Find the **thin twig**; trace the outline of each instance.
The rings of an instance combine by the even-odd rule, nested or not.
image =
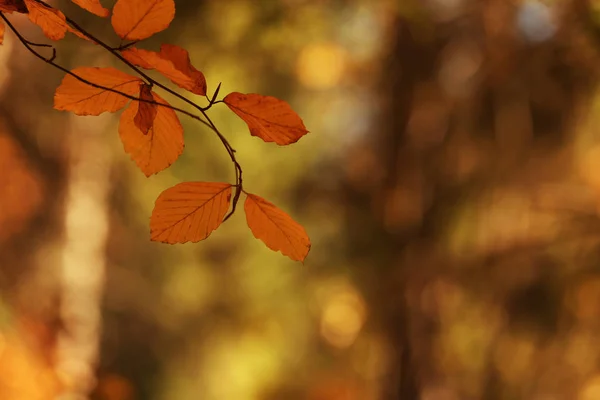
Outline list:
[[[139,68],[125,58],[117,51],[84,29],[69,17],[65,16],[66,21],[74,28],[87,37],[105,49],[133,70],[150,84],[156,85],[167,92],[190,105],[202,113],[206,121],[193,116],[203,122],[215,132],[226,149],[235,168],[236,182],[236,192],[233,199],[231,212],[224,218],[223,222],[230,218],[235,211],[240,196],[243,189],[242,170],[241,166],[238,162],[235,155],[235,151],[227,139],[218,129],[206,113],[206,112],[215,102],[213,101],[209,102],[208,106],[204,108],[198,105],[180,94],[165,86],[148,75]],[[216,90],[212,100],[215,100],[220,88],[220,83]],[[48,7],[51,7],[42,0],[35,0]]]
[[[121,55],[120,52],[114,49],[93,35],[83,28],[72,19],[65,15],[67,23],[84,35],[105,49],[133,70],[150,84],[151,83],[157,86],[183,101],[187,103],[194,108],[198,109],[199,111],[204,109],[189,99],[157,81],[144,72],[138,67]],[[42,0],[34,0],[37,2],[51,8],[52,7]]]
[[[228,215],[224,218],[223,222],[230,218],[235,211],[240,196],[243,191],[242,169],[235,155],[235,151],[227,139],[218,129],[206,112],[213,105],[222,101],[216,100],[221,84],[219,84],[207,107],[201,107],[192,101],[162,84],[149,76],[139,68],[122,56],[119,52],[135,44],[134,42],[113,48],[91,34],[70,18],[65,16],[67,23],[94,42],[102,47],[125,64],[134,71],[150,85],[154,85],[164,90],[198,110],[206,120],[197,115],[171,105],[144,99],[121,92],[115,89],[102,86],[89,81],[83,78],[62,66],[54,62],[56,55],[56,49],[51,45],[34,43],[24,38],[5,16],[0,12],[0,16],[14,33],[20,41],[33,55],[65,73],[90,86],[115,93],[135,101],[139,101],[157,105],[162,107],[166,107],[195,119],[211,129],[216,134],[228,153],[234,166],[236,179],[236,191],[232,203],[232,209]],[[51,58],[46,58],[32,47],[48,47],[52,48],[53,53]],[[34,0],[37,2],[51,9],[53,8],[42,0]]]
[[[27,44],[31,45],[29,46],[39,47],[54,48],[54,46],[50,44],[42,43],[37,43],[27,40],[26,39]]]
[[[2,12],[0,16],[11,30],[15,34],[19,40],[33,55],[56,68],[82,82],[90,86],[115,93],[132,100],[153,104],[172,109],[199,121],[212,129],[211,125],[198,116],[185,110],[175,107],[171,105],[144,99],[119,91],[115,89],[96,84],[85,79],[53,61],[56,56],[56,50],[51,46],[53,50],[53,56],[48,59],[34,49],[33,46],[40,47],[48,47],[41,44],[32,42],[24,38]]]
[[[243,191],[243,172],[241,166],[238,162],[235,155],[235,150],[231,146],[225,137],[222,135],[208,115],[203,110],[202,112],[204,116],[212,127],[212,128],[219,138],[225,147],[226,147],[231,160],[235,167],[236,175],[236,190],[233,198],[231,211],[227,215],[224,219],[223,222],[227,221],[234,213],[242,191]]]
[[[113,48],[111,48],[115,51],[121,51],[125,50],[134,45],[138,43],[137,41],[134,41],[129,43],[123,44],[120,45],[120,46]]]

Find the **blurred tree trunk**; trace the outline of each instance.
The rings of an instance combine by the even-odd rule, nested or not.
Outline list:
[[[51,112],[51,100],[59,74],[48,70],[48,66],[35,60],[12,35],[7,35],[2,50],[4,77],[5,81],[0,92],[0,163],[0,223],[2,230],[0,237],[0,290],[2,294],[2,305],[10,321],[0,333],[6,340],[6,349],[3,353],[3,362],[10,371],[11,382],[0,381],[0,397],[10,400],[24,398],[45,400],[59,393],[59,380],[54,370],[53,359],[57,336],[61,329],[59,312],[60,294],[57,288],[59,281],[55,268],[60,260],[56,248],[61,244],[63,229],[63,196],[67,183],[68,153],[65,140],[66,121]],[[28,36],[33,33],[24,24],[15,23],[23,34]],[[29,366],[23,370],[18,364],[24,357]],[[36,379],[42,374],[46,377],[42,380]]]
[[[43,364],[47,375],[55,378],[56,387],[50,388],[44,384],[36,389],[41,399],[53,398],[57,394],[86,396],[94,384],[96,354],[99,341],[99,324],[104,265],[105,239],[107,215],[102,209],[105,203],[110,166],[107,162],[107,145],[102,124],[87,125],[89,121],[82,121],[83,126],[75,127],[74,118],[52,109],[52,96],[64,74],[34,57],[12,34],[8,34],[2,52],[9,71],[0,98],[0,137],[3,169],[0,173],[0,223],[4,224],[0,242],[1,285],[3,301],[14,319],[7,332],[15,329],[32,350],[31,358],[44,357]],[[15,19],[15,26],[27,39],[47,43],[35,25]],[[59,43],[57,47],[58,62],[68,68],[73,53]],[[26,386],[37,386],[32,382],[22,382]]]
[[[383,399],[420,400],[424,386],[432,387],[445,379],[433,353],[434,338],[439,334],[438,321],[421,313],[423,288],[437,277],[456,273],[455,265],[464,262],[442,246],[448,225],[459,209],[480,209],[480,194],[519,191],[525,199],[533,198],[539,189],[550,183],[567,184],[570,165],[567,156],[573,137],[573,128],[580,105],[586,103],[595,89],[596,76],[589,64],[598,57],[589,35],[589,10],[578,1],[561,4],[556,35],[545,42],[530,45],[515,32],[516,7],[501,1],[488,0],[451,21],[437,21],[429,14],[420,35],[415,21],[401,16],[397,22],[395,44],[389,56],[381,85],[384,101],[378,132],[349,156],[352,163],[358,154],[370,153],[365,159],[376,160],[378,170],[385,171],[381,180],[371,176],[368,189],[349,181],[344,196],[349,199],[348,208],[352,215],[363,214],[360,218],[348,218],[349,250],[353,259],[363,260],[368,252],[376,252],[378,261],[375,266],[357,270],[371,307],[396,352]],[[526,319],[538,329],[554,332],[559,294],[552,270],[536,253],[550,245],[543,237],[528,243],[513,235],[505,244],[492,242],[475,262],[480,279],[495,279],[488,265],[497,257],[508,258],[531,251],[531,267],[540,273],[531,285],[533,297],[517,291],[513,301],[509,289],[505,293],[510,319]],[[460,81],[461,75],[448,77],[453,53],[465,55],[454,71],[459,73],[473,66],[476,72]],[[364,214],[375,214],[379,223],[370,226],[363,223],[370,217]],[[477,285],[480,281],[464,276],[460,284]],[[488,385],[499,385],[497,379],[491,378]],[[474,236],[470,242],[477,243],[480,239]]]

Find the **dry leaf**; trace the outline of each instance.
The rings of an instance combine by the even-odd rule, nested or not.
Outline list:
[[[152,127],[154,123],[155,118],[157,114],[157,105],[152,103],[146,102],[139,102],[138,110],[135,116],[134,120],[135,124],[143,134],[147,134]],[[143,83],[140,88],[140,99],[154,101],[150,85]]]
[[[207,86],[204,74],[192,66],[188,51],[176,45],[162,44],[160,51],[160,55],[162,58],[171,62],[174,68],[174,72],[168,71],[164,71],[158,70],[180,87],[202,96],[206,95]],[[180,78],[177,73],[173,73],[177,71],[179,74],[183,74],[183,78]]]
[[[119,133],[125,150],[131,157],[146,176],[158,173],[168,167],[182,154],[184,146],[183,129],[175,111],[167,107],[157,106],[157,111],[151,128],[145,133],[136,126],[135,118],[138,113],[140,102],[132,101],[130,105],[121,116],[119,127]],[[169,105],[166,101],[155,93],[151,93],[154,101]]]
[[[285,255],[296,261],[304,261],[310,249],[311,245],[310,240],[304,228],[284,212],[268,201],[256,195],[247,193],[247,196],[244,207],[246,215],[247,223],[254,236],[262,241],[271,249],[275,251],[280,251]]]
[[[28,16],[30,20],[41,28],[45,36],[53,40],[60,40],[64,37],[68,29],[68,25],[64,15],[61,11],[37,2],[34,0],[24,0],[29,12]]]
[[[103,17],[107,17],[110,15],[110,11],[106,8],[101,5],[100,0],[72,0],[72,2],[92,13],[98,16]]]
[[[232,184],[209,182],[184,182],[164,191],[157,199],[152,214],[150,224],[152,240],[172,244],[190,242],[196,242],[206,239],[221,223],[230,206]]]
[[[167,28],[173,19],[175,14],[175,5],[173,0],[118,0],[113,9],[113,13],[111,21],[115,32],[123,39],[135,41],[145,39]]]
[[[188,52],[184,49],[176,45],[162,44],[159,52],[156,52],[134,48],[127,49],[122,52],[123,57],[133,64],[146,69],[155,69],[178,86],[191,92],[202,96],[206,95],[207,86],[204,74],[192,66]]]
[[[288,145],[296,142],[309,131],[305,127],[301,119],[291,108],[286,102],[273,97],[256,94],[245,94],[234,92],[227,95],[223,100],[228,107],[243,120],[246,122],[250,130],[251,135],[256,136],[262,139],[266,142],[274,142],[280,145]]]
[[[58,110],[71,111],[78,115],[99,115],[104,112],[114,112],[124,107],[130,99],[114,92],[91,86],[70,75],[66,75],[61,84],[57,89],[54,98],[54,108]],[[132,96],[136,95],[139,91],[141,79],[127,74],[114,68],[83,67],[72,70],[73,73],[88,81],[101,86],[113,89]]]
[[[24,2],[24,0],[0,0],[0,12],[8,13],[17,12],[22,13],[26,13],[29,11],[28,10]]]
[[[75,35],[80,38],[95,44],[97,44],[95,41],[85,35],[81,32],[75,28],[74,28],[69,25],[67,25],[67,31],[74,34]]]
[[[151,70],[157,68],[156,65],[160,63],[165,63],[166,61],[162,59],[158,53],[133,47],[131,47],[122,51],[121,54],[125,59],[134,65],[142,68]]]

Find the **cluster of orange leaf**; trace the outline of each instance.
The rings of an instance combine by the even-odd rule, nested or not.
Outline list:
[[[204,74],[193,66],[187,51],[177,45],[163,44],[158,52],[133,47],[140,41],[167,28],[175,16],[175,0],[118,0],[112,10],[111,22],[116,34],[129,43],[113,48],[90,34],[58,10],[40,0],[0,0],[0,16],[26,47],[39,58],[67,73],[54,95],[54,109],[74,112],[78,115],[99,115],[105,112],[115,112],[125,108],[120,117],[119,134],[125,150],[146,176],[158,173],[168,167],[182,154],[184,146],[183,130],[177,112],[191,116],[214,131],[222,142],[236,169],[236,183],[202,182],[184,182],[166,190],[158,196],[150,221],[151,240],[169,243],[197,242],[206,238],[233,213],[241,192],[246,195],[244,207],[248,225],[256,238],[260,239],[272,250],[279,251],[295,260],[304,260],[310,249],[310,241],[303,227],[274,205],[261,197],[245,192],[242,186],[242,170],[235,158],[235,151],[209,118],[206,111],[217,103],[223,103],[247,124],[251,134],[265,141],[284,145],[293,144],[308,132],[301,119],[286,102],[272,97],[255,94],[230,93],[221,100],[217,100],[219,85],[211,99],[207,95],[207,84]],[[39,26],[49,39],[60,41],[68,32],[103,47],[137,74],[131,75],[111,67],[81,67],[68,71],[54,62],[56,53],[53,47],[53,57],[43,57],[10,23],[5,14],[14,12],[27,14],[30,20]],[[201,107],[148,76],[143,70],[155,70],[180,88],[205,98],[208,102],[207,107]],[[200,115],[193,114],[171,105],[153,90],[156,86],[199,110]],[[110,17],[111,11],[101,5],[100,0],[71,0],[76,4],[100,17]]]

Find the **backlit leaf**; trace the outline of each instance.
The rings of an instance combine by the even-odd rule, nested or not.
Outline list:
[[[124,107],[130,99],[119,94],[89,85],[70,75],[66,75],[61,84],[57,89],[54,98],[54,108],[58,110],[71,111],[78,115],[99,115],[104,112],[114,112]],[[104,68],[92,67],[83,67],[72,70],[73,73],[94,84],[113,89],[132,96],[137,95],[140,87],[141,79],[127,74],[111,67]]]
[[[304,261],[310,249],[311,245],[310,240],[304,228],[284,212],[268,201],[256,195],[248,193],[244,207],[246,215],[247,223],[254,236],[262,241],[271,249],[275,251],[280,251],[285,255],[296,261]]]
[[[115,31],[122,39],[131,40],[141,40],[149,37],[156,33],[166,29],[174,18],[175,10],[174,0],[118,0],[113,9],[113,13],[111,21]]]
[[[136,125],[135,121],[140,105],[140,101],[132,101],[128,108],[122,113],[119,126],[119,134],[125,150],[131,157],[146,176],[158,173],[168,167],[182,154],[184,146],[183,128],[175,112],[170,107],[156,106],[156,115],[150,129],[145,133]],[[155,93],[151,93],[154,101],[165,104],[169,104]]]
[[[192,66],[188,52],[179,46],[167,44],[162,44],[159,52],[156,52],[134,48],[125,49],[122,53],[123,57],[135,65],[147,69],[155,69],[178,86],[191,92],[202,96],[206,95],[206,82],[204,74]]]
[[[24,0],[0,0],[0,12],[9,13],[15,12],[24,13],[28,12],[27,8],[24,2]]]
[[[274,142],[280,145],[286,145],[294,143],[307,133],[308,133],[301,119],[291,108],[286,102],[273,97],[256,94],[245,94],[234,92],[227,95],[223,100],[228,107],[243,120],[247,123],[251,134],[260,138],[267,142]]]
[[[30,20],[41,28],[45,36],[53,40],[60,40],[64,37],[68,29],[68,25],[64,15],[61,11],[37,2],[34,0],[24,0],[29,12],[28,16]]]
[[[227,183],[205,182],[184,182],[166,190],[157,198],[150,222],[151,240],[172,244],[190,242],[196,242],[206,239],[221,223],[230,206],[231,192],[232,185]]]
[[[163,63],[167,62],[160,57],[159,53],[151,51],[131,47],[122,51],[121,54],[123,57],[131,63],[142,68],[151,70],[157,68],[157,64]]]
[[[157,114],[157,105],[152,103],[146,102],[140,102],[134,120],[136,126],[143,134],[147,134],[152,127],[154,123],[155,118]],[[144,100],[154,100],[151,89],[151,86],[144,83],[140,88],[140,93],[139,97]]]
[[[102,17],[106,17],[110,15],[110,11],[106,8],[101,5],[100,0],[72,0],[72,2],[92,13],[98,16]]]
[[[173,71],[166,70],[164,71],[158,70],[163,74],[170,79],[177,85],[194,93],[202,96],[206,95],[206,91],[207,87],[205,77],[203,73],[194,68],[191,62],[188,51],[176,45],[164,44],[161,45],[160,54],[162,58],[171,62],[174,68]],[[183,77],[178,76],[182,73]]]
[[[75,35],[80,38],[88,41],[92,43],[96,44],[96,42],[90,38],[85,35],[81,32],[75,28],[74,28],[69,25],[67,25],[67,31],[74,34]]]

